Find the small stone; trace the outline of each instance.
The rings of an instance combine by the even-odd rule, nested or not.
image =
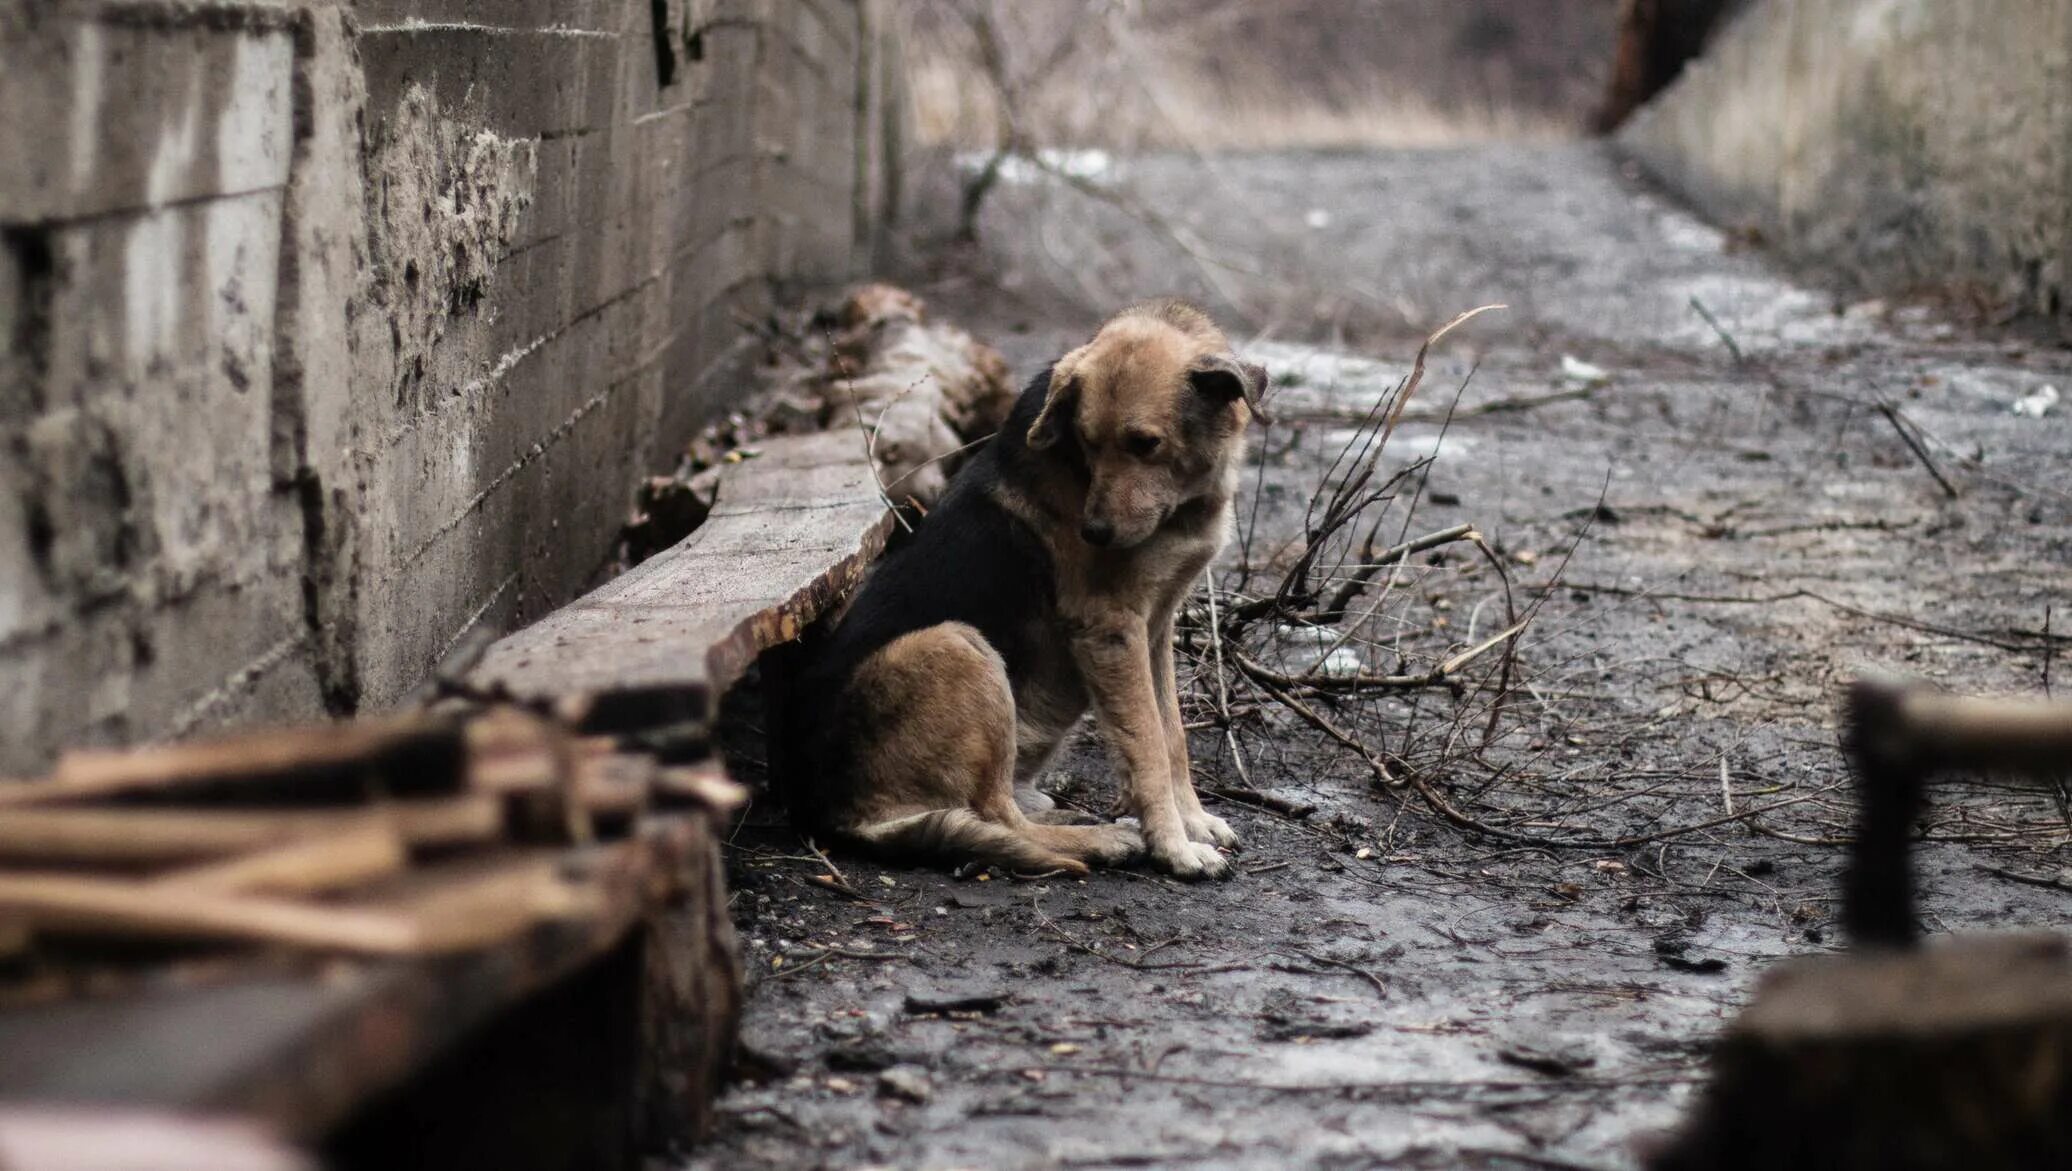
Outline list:
[[[1602,367],[1578,359],[1571,355],[1563,355],[1560,364],[1560,377],[1564,382],[1583,387],[1599,387],[1608,384],[1611,379],[1610,373]]]
[[[2061,396],[2056,386],[2046,385],[2037,390],[2014,401],[2011,405],[2012,413],[2019,416],[2041,419],[2057,405]]]
[[[877,1083],[879,1096],[899,1099],[918,1104],[927,1102],[932,1094],[932,1086],[925,1072],[917,1067],[909,1065],[900,1065],[884,1070],[879,1074]]]

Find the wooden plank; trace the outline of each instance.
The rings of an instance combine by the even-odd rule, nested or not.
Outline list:
[[[1850,685],[1845,705],[1844,743],[1857,783],[1857,827],[1843,884],[1843,922],[1853,944],[1908,946],[1919,936],[1909,853],[1930,783],[1943,773],[1990,771],[2044,782],[2061,781],[2072,768],[2072,703],[2038,698],[1985,698],[1953,695],[1927,684],[1888,677],[1861,677]]]
[[[449,953],[492,946],[550,919],[577,920],[600,917],[606,911],[602,895],[566,878],[567,851],[556,849],[538,849],[417,869],[398,875],[392,885],[356,896],[351,906],[408,922],[412,932],[412,949],[426,954]]]
[[[397,873],[395,886],[369,891],[347,905],[313,904],[245,894],[252,884],[282,880],[283,858],[242,859],[246,866],[203,876],[206,881],[140,882],[63,874],[0,873],[0,915],[26,921],[31,930],[198,941],[241,941],[287,945],[306,949],[378,955],[435,955],[489,947],[548,919],[600,918],[605,912],[606,896],[564,878],[565,850],[533,850],[404,871],[378,851],[373,860]],[[302,873],[289,871],[286,881],[322,884],[341,870],[366,871],[366,850],[341,855],[336,838],[306,846],[331,846],[317,873],[308,853],[285,861],[304,865]],[[623,843],[614,848],[629,855],[639,853],[638,843]],[[392,836],[388,849],[401,849]]]
[[[370,823],[344,832],[176,871],[153,880],[156,888],[222,894],[259,892],[304,895],[353,887],[402,872],[409,860],[403,837],[393,824]]]
[[[557,854],[559,867],[579,878],[595,901],[586,917],[548,920],[497,944],[433,960],[345,960],[327,964],[328,979],[257,967],[197,984],[157,979],[123,997],[31,1005],[0,1011],[0,1109],[7,1103],[146,1104],[175,1110],[229,1113],[255,1118],[300,1141],[319,1137],[375,1094],[396,1085],[488,1019],[609,951],[671,899],[695,889],[683,926],[696,928],[670,960],[718,991],[679,1009],[712,1012],[715,1036],[729,1035],[739,976],[733,962],[712,814],[690,812],[648,818],[631,841]],[[694,1050],[716,1072],[725,1057],[723,1044]],[[390,891],[398,903],[425,905]]]
[[[464,734],[468,756],[469,787],[486,792],[537,792],[552,789],[562,782],[568,763],[579,751],[561,726],[519,708],[499,707],[468,721]]]
[[[369,825],[390,826],[411,846],[429,847],[489,842],[501,835],[504,818],[502,803],[492,794],[470,794],[454,797],[405,800],[372,806],[320,811],[216,810],[152,808],[15,808],[0,816],[0,861],[143,866],[218,858],[356,830]]]
[[[49,778],[0,786],[0,808],[113,796],[141,791],[166,791],[288,781],[305,788],[328,778],[406,780],[417,789],[459,782],[462,747],[459,728],[450,720],[422,715],[256,732],[137,750],[83,750],[67,753]]]
[[[627,817],[639,814],[647,809],[659,784],[662,769],[653,757],[642,754],[612,753],[579,761],[576,766],[576,795],[583,808],[594,815],[605,814]]]
[[[771,439],[723,479],[712,516],[686,539],[577,601],[493,645],[468,682],[486,694],[507,694],[529,702],[573,701],[599,724],[645,724],[710,718],[717,697],[768,647],[794,638],[854,587],[885,542],[892,521],[881,502],[858,435],[852,430]],[[629,715],[610,715],[615,699]]]
[[[2072,768],[2072,702],[2034,697],[1991,698],[1950,694],[1928,684],[1897,679],[1864,678],[1851,685],[1847,712],[1861,751],[1894,759],[1915,770],[1941,769],[2004,770],[2046,779]]]
[[[165,889],[138,882],[60,874],[21,874],[0,874],[0,915],[26,921],[32,930],[190,941],[241,941],[283,944],[317,950],[372,954],[410,954],[422,950],[415,924],[403,917],[379,912],[316,906],[278,899]]]

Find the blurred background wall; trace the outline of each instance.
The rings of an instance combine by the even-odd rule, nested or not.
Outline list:
[[[1783,251],[1859,291],[1971,291],[1979,300],[2072,325],[2072,0],[1760,0],[1718,32],[1707,52],[1620,133],[1619,143],[1719,220],[1752,224]]]
[[[1011,105],[1017,132],[1031,142],[1053,147],[1263,149],[1429,145],[1473,140],[1570,137],[1585,129],[1606,85],[1619,0],[1066,0],[1017,4],[970,0],[934,0],[911,7],[915,132],[922,143],[977,149],[996,143]]]
[[[639,470],[669,460],[700,417],[733,393],[742,312],[759,309],[773,280],[836,280],[861,269],[886,200],[887,61],[881,5],[867,0],[309,0],[15,0],[0,5],[0,720],[0,772],[38,768],[61,743],[167,737],[222,723],[351,711],[395,702],[474,624],[513,625],[569,598],[607,563]]]

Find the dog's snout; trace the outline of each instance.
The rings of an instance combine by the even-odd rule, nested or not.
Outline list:
[[[1088,544],[1099,547],[1110,545],[1114,538],[1115,529],[1113,524],[1105,520],[1088,519],[1082,522],[1080,531],[1083,538]]]

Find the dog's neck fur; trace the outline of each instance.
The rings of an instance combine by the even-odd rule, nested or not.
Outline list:
[[[1078,530],[1087,489],[1084,471],[1074,466],[1071,450],[1030,451],[1012,421],[995,440],[1004,478],[1015,482],[1011,489],[989,492],[996,503],[1036,533],[1061,575],[1076,578],[1103,595],[1130,594],[1130,609],[1147,617],[1173,607],[1230,539],[1234,518],[1232,506],[1241,478],[1247,443],[1232,444],[1221,456],[1221,465],[1208,480],[1211,490],[1183,501],[1148,540],[1130,548],[1098,548],[1088,545]]]

